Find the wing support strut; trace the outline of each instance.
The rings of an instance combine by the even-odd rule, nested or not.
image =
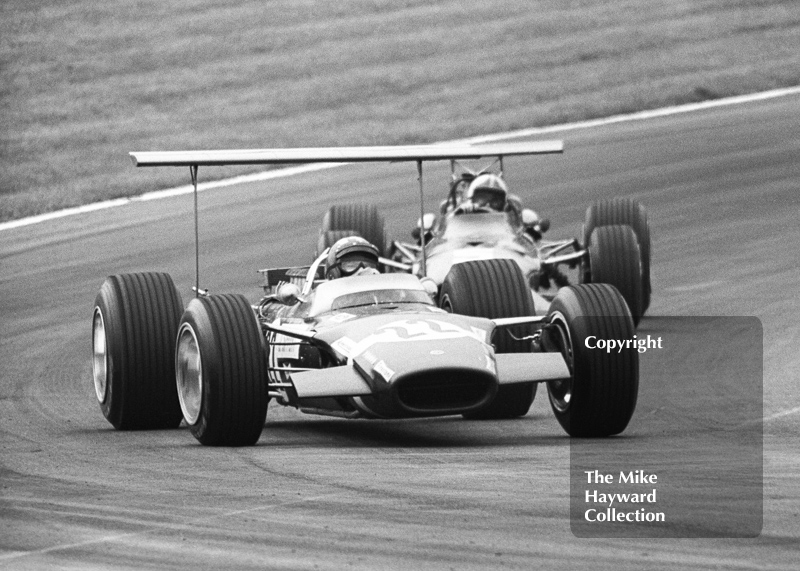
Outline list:
[[[196,163],[190,166],[190,174],[193,187],[194,203],[194,221],[195,243],[196,280],[195,291],[196,298],[197,297],[201,296],[199,270],[199,224],[198,201],[198,175],[199,167]]]
[[[421,271],[422,277],[426,277],[427,273],[426,262],[426,251],[424,223],[425,210],[424,207],[424,202],[423,179],[422,160],[417,160],[418,179],[420,194],[420,229],[421,251]]]

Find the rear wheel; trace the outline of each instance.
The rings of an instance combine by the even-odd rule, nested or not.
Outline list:
[[[352,234],[359,235],[377,247],[381,256],[385,256],[386,246],[385,223],[376,206],[372,204],[345,204],[332,206],[324,216],[321,231],[321,235],[329,231],[348,231]]]
[[[627,303],[635,325],[639,322],[644,312],[643,305],[643,288],[640,252],[636,237],[631,227],[618,225],[616,226],[603,226],[595,229],[592,233],[589,246],[588,271],[584,271],[584,279],[590,283],[607,283],[615,286]]]
[[[443,282],[440,293],[440,306],[448,312],[478,317],[493,318],[527,316],[534,315],[534,307],[529,287],[518,265],[513,260],[496,259],[466,262],[454,265]],[[537,386],[535,382],[500,386],[497,395],[487,406],[463,415],[469,419],[498,419],[525,416],[534,400]],[[497,331],[493,340],[497,353],[530,352],[532,342],[518,340],[532,333],[532,326],[519,326]]]
[[[627,198],[613,198],[594,202],[587,210],[583,231],[583,238],[585,246],[590,243],[592,231],[598,227],[612,225],[628,225],[633,229],[640,247],[643,285],[643,312],[649,308],[651,295],[650,269],[651,265],[651,242],[649,225],[646,210],[638,201]]]
[[[585,345],[596,346],[596,340],[625,340],[634,338],[634,327],[626,302],[615,288],[607,284],[587,284],[561,288],[552,303],[548,315],[548,324],[543,331],[543,342],[548,350],[562,352],[571,373],[571,380],[548,382],[548,393],[552,408],[559,423],[571,437],[601,437],[622,433],[634,412],[638,394],[639,367],[637,350],[633,347],[610,352],[600,349],[590,349]]]
[[[266,419],[268,400],[265,351],[261,331],[251,306],[242,295],[224,294],[197,298],[190,303],[181,319],[175,357],[177,386],[183,415],[194,437],[204,445],[240,446],[253,445],[259,440]]]
[[[181,413],[175,383],[174,352],[177,329],[183,307],[181,298],[169,274],[153,272],[115,275],[107,278],[96,297],[92,323],[93,357],[93,377],[96,396],[105,417],[118,430],[176,428],[181,422]]]

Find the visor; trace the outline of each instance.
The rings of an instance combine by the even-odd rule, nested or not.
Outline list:
[[[348,276],[353,274],[363,268],[370,268],[377,269],[377,263],[366,256],[354,256],[340,261],[339,264],[340,271],[342,276]]]

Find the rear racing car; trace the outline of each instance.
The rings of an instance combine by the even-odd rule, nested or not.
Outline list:
[[[502,167],[498,174],[485,169],[476,173],[468,170],[456,175],[453,167],[453,178],[447,198],[442,202],[439,214],[427,213],[421,216],[412,233],[415,242],[395,241],[387,245],[383,219],[375,206],[368,204],[344,204],[332,206],[323,218],[318,247],[318,252],[344,235],[361,235],[377,244],[395,264],[389,266],[433,279],[439,287],[438,304],[461,313],[473,313],[473,307],[453,304],[452,290],[465,278],[459,266],[462,262],[483,259],[512,259],[517,263],[533,290],[536,312],[545,313],[558,288],[570,284],[560,267],[579,268],[578,283],[611,283],[623,294],[636,325],[649,307],[651,294],[650,273],[650,232],[646,210],[636,200],[625,198],[599,200],[588,206],[581,239],[550,241],[542,237],[550,226],[549,220],[540,218],[533,210],[523,207],[519,198],[509,193],[502,176]]]

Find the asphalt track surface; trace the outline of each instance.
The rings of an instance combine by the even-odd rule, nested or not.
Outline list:
[[[563,133],[567,150],[563,156],[506,160],[507,179],[530,205],[553,219],[552,237],[577,236],[587,203],[598,197],[631,196],[648,206],[653,234],[653,316],[751,315],[763,323],[763,529],[756,539],[578,539],[569,524],[569,442],[553,417],[543,390],[526,418],[503,422],[470,422],[455,418],[397,422],[326,419],[271,406],[263,434],[256,448],[201,448],[186,430],[116,433],[99,413],[90,376],[90,321],[94,296],[106,275],[132,271],[170,271],[187,301],[195,278],[191,196],[144,202],[3,232],[0,242],[0,567],[29,568],[472,568],[795,568],[800,558],[800,400],[797,324],[800,232],[800,97],[793,97]],[[406,237],[419,213],[414,164],[353,166],[200,193],[202,285],[214,292],[242,292],[254,301],[259,295],[256,268],[308,262],[320,220],[329,204],[370,199],[384,211],[391,237]],[[444,193],[448,167],[443,163],[425,168],[429,211]],[[598,449],[612,452],[621,441],[648,447],[648,436],[598,441]],[[633,420],[656,412],[640,405]],[[650,390],[643,374],[642,394]]]

